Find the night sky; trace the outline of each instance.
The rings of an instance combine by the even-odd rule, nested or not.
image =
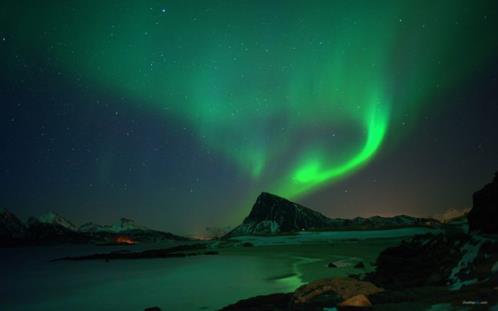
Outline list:
[[[416,216],[432,216],[448,209],[471,207],[471,194],[490,181],[498,167],[498,1],[186,1],[2,1],[0,8],[0,204],[23,218],[53,210],[78,224],[90,221],[107,224],[125,215],[144,225],[181,234],[202,233],[207,226],[236,225],[247,214],[260,191],[268,191],[296,201],[332,217],[408,214]]]

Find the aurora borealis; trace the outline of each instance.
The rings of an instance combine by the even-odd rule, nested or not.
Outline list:
[[[202,232],[202,226],[235,223],[247,212],[258,193],[265,190],[306,204],[332,217],[401,213],[432,215],[450,207],[464,207],[469,203],[463,200],[497,168],[497,132],[490,117],[496,112],[496,54],[497,4],[493,1],[449,1],[412,3],[401,1],[101,1],[6,2],[2,4],[0,37],[3,68],[1,89],[2,115],[3,203],[27,215],[53,208],[82,221],[95,214],[103,221],[126,214],[165,229]]]

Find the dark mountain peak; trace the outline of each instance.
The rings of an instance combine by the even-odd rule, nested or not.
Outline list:
[[[257,199],[257,201],[261,199],[262,200],[272,199],[276,199],[288,201],[288,200],[282,197],[275,194],[274,194],[267,192],[261,192]]]
[[[330,219],[320,213],[276,195],[266,192],[262,192],[256,200],[248,216],[244,219],[243,223],[228,234],[228,236],[258,234],[272,234],[284,232],[292,232],[315,228],[327,227],[330,223]]]
[[[243,223],[264,220],[272,220],[275,216],[274,214],[286,209],[292,210],[302,208],[306,208],[279,196],[266,192],[262,192],[258,197],[252,208],[250,213]]]

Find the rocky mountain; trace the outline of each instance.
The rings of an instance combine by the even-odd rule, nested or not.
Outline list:
[[[494,234],[498,234],[498,172],[497,172],[492,182],[486,185],[480,190],[473,194],[473,207],[467,216],[470,231],[478,231],[482,233]]]
[[[419,218],[403,215],[388,217],[375,216],[367,218],[357,217],[352,219],[336,218],[329,218],[318,212],[278,196],[269,193],[263,192],[258,197],[249,215],[244,219],[243,223],[226,235],[225,237],[245,235],[259,235],[285,233],[307,230],[365,230],[389,228],[420,225],[427,225],[431,226],[440,224],[436,220],[425,218]]]
[[[292,232],[316,228],[328,227],[331,224],[330,219],[320,213],[272,194],[263,192],[258,197],[249,215],[244,219],[243,223],[229,233],[230,236],[258,234],[272,234],[284,232]]]
[[[30,217],[27,222],[28,226],[27,234],[24,240],[28,243],[41,244],[49,243],[84,242],[88,241],[88,236],[78,231],[75,225],[57,213],[50,212],[39,217]]]
[[[30,217],[28,220],[28,224],[29,226],[37,224],[42,224],[62,227],[68,230],[74,231],[78,231],[77,227],[72,223],[60,215],[54,212],[50,212],[48,213],[43,215],[39,217]]]
[[[50,212],[39,217],[30,217],[26,225],[13,214],[6,210],[0,210],[0,246],[8,246],[31,245],[61,243],[113,243],[120,239],[124,238],[129,241],[138,242],[149,242],[169,240],[174,240],[179,241],[190,240],[189,238],[178,236],[171,233],[155,230],[136,224],[134,220],[126,218],[121,218],[119,222],[111,225],[101,225],[90,222],[78,227],[62,216],[54,212]]]
[[[0,212],[0,244],[7,244],[11,241],[18,239],[20,239],[24,237],[26,233],[26,227],[13,213],[3,208]]]
[[[87,223],[80,226],[79,231],[91,236],[92,237],[97,240],[110,242],[121,236],[125,236],[130,239],[137,242],[144,241],[148,241],[175,240],[180,241],[189,240],[188,238],[172,234],[172,233],[155,230],[137,224],[134,220],[127,218],[121,218],[119,222],[111,225],[101,225],[93,223]]]

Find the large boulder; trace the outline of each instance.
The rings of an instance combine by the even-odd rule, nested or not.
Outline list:
[[[498,172],[497,172],[492,182],[488,184],[482,189],[473,194],[473,207],[468,214],[469,229],[472,231],[478,231],[482,233],[494,234],[498,233]]]
[[[351,278],[330,278],[316,281],[309,283],[298,288],[294,293],[276,294],[258,296],[239,301],[236,303],[222,308],[223,311],[235,310],[240,311],[321,311],[325,308],[331,308],[335,307],[339,310],[369,310],[371,304],[367,296],[377,294],[384,290],[369,282],[356,280]]]
[[[353,297],[360,295],[366,296],[378,293],[384,290],[367,281],[362,281],[351,278],[329,278],[327,279],[318,280],[302,286],[297,289],[294,294],[291,302],[292,310],[321,310],[328,307],[334,307],[343,302],[347,301]],[[348,304],[352,302],[349,300]]]
[[[354,310],[356,311],[365,310],[369,310],[372,308],[372,304],[366,295],[362,294],[361,294],[354,296],[342,302],[338,305],[339,310],[342,311]]]

